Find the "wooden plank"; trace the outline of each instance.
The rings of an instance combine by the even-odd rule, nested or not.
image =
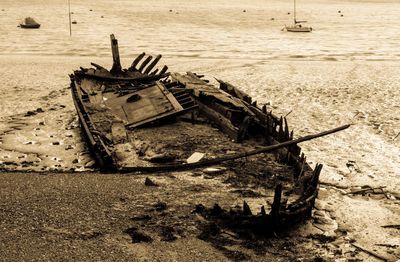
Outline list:
[[[160,90],[165,96],[175,109],[176,111],[183,110],[183,108],[180,104],[176,99],[172,93],[167,90],[167,89],[161,82],[157,81],[156,84],[157,86]]]
[[[179,111],[173,111],[167,112],[163,114],[152,117],[145,120],[137,123],[131,124],[126,125],[127,128],[132,129],[141,126],[156,122],[161,120],[174,117],[179,115],[184,114],[189,111],[195,108],[196,107],[191,107],[193,108],[189,108]]]
[[[238,140],[238,128],[234,127],[230,121],[222,115],[213,110],[204,104],[198,101],[197,102],[197,103],[199,107],[199,111],[203,114],[219,127],[219,129],[226,133],[230,138],[236,141]]]
[[[100,85],[99,85],[94,82],[87,79],[83,79],[80,86],[88,96],[90,102],[93,104],[97,105],[103,103],[103,100],[100,88]]]

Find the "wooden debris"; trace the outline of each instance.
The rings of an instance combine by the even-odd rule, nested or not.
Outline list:
[[[138,71],[143,73],[143,70],[146,66],[152,59],[152,56],[151,55],[147,57],[143,62],[139,68]]]
[[[388,225],[380,226],[383,228],[389,228],[400,229],[400,224],[395,224],[393,225]]]
[[[243,201],[243,214],[246,216],[251,216],[252,214],[251,210],[249,206],[246,201]]]
[[[145,55],[144,51],[143,53],[139,54],[136,58],[132,63],[130,67],[129,69],[128,67],[128,71],[132,71],[137,69],[136,68],[137,65]]]
[[[152,62],[145,70],[145,71],[142,73],[147,74],[154,68],[161,58],[162,57],[161,55],[157,55],[157,56]]]
[[[374,193],[376,193],[375,190],[381,190],[387,187],[385,186],[378,187],[372,188],[374,187],[366,186],[368,187],[359,190],[353,191],[352,191],[345,193],[345,195],[354,194],[352,195],[359,194],[363,194],[368,192],[371,191]]]
[[[383,256],[379,254],[374,251],[368,249],[356,243],[351,243],[351,245],[353,245],[355,247],[368,254],[374,256],[374,257],[379,259],[383,261],[389,261],[389,259],[384,256]]]

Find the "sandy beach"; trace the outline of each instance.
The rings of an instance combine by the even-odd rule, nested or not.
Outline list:
[[[400,220],[400,103],[400,75],[398,43],[396,3],[389,1],[336,1],[329,5],[324,0],[302,3],[301,13],[316,30],[310,35],[293,36],[279,30],[291,20],[286,16],[293,6],[275,1],[268,4],[259,1],[224,3],[184,3],[176,0],[168,4],[142,1],[129,2],[119,1],[108,11],[107,0],[94,5],[86,1],[73,4],[73,19],[77,21],[72,37],[68,37],[68,24],[57,26],[58,19],[65,16],[65,3],[59,1],[49,4],[26,0],[16,3],[6,0],[0,21],[7,26],[0,30],[6,41],[0,43],[1,102],[0,107],[0,213],[1,257],[8,261],[35,260],[227,261],[232,260],[277,261],[380,261],[377,257],[355,247],[360,246],[392,261],[400,259],[399,228],[382,226],[398,224]],[[354,124],[347,131],[301,144],[310,164],[323,163],[319,197],[311,221],[276,238],[261,241],[252,245],[228,236],[225,243],[199,239],[201,218],[191,213],[197,203],[212,206],[216,201],[227,207],[253,198],[240,193],[224,192],[224,176],[208,178],[188,172],[169,174],[128,175],[98,173],[82,137],[76,112],[71,99],[68,75],[81,66],[88,67],[91,61],[109,68],[112,62],[109,44],[109,33],[115,33],[119,40],[123,66],[129,65],[134,56],[142,52],[164,55],[162,61],[173,71],[202,73],[214,84],[216,77],[242,88],[261,104],[266,104],[278,115],[286,115],[296,138],[348,123]],[[16,27],[19,18],[34,14],[43,25],[39,31],[24,31]],[[153,241],[132,243],[129,228],[141,227]],[[370,34],[356,33],[348,28],[355,24],[360,28],[370,23]],[[165,241],[165,228],[175,227],[174,241]],[[146,175],[160,184],[157,188],[143,186]],[[165,212],[150,210],[160,201],[168,204]],[[364,194],[348,194],[368,187],[380,189]],[[146,214],[152,216],[148,222],[135,219]],[[232,24],[232,16],[237,16],[236,24]],[[344,12],[344,17],[338,16],[337,10]],[[53,10],[53,15],[45,15],[48,10]]]

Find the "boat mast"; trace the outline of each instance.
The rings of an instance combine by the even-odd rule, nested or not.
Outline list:
[[[69,25],[70,37],[72,35],[71,22],[71,17],[70,4],[70,0],[68,0],[68,6],[69,20]]]
[[[296,0],[294,0],[294,24],[296,24]]]

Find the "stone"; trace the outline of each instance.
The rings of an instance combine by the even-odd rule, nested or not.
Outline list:
[[[194,163],[198,162],[203,158],[205,154],[203,153],[198,152],[194,152],[189,158],[187,158],[186,162],[190,164],[190,163]]]
[[[150,179],[151,178],[146,177],[144,185],[145,183],[146,186],[150,186],[157,187],[158,185]]]

